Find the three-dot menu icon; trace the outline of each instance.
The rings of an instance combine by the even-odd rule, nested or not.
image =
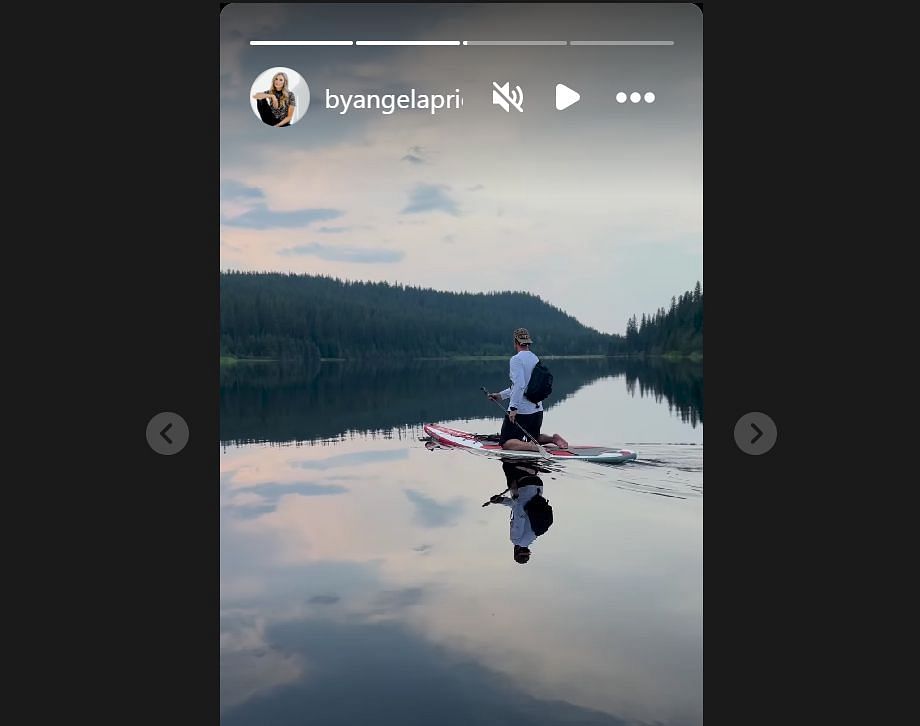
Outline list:
[[[644,95],[638,91],[634,91],[629,94],[625,92],[621,91],[616,94],[616,101],[621,104],[626,103],[628,100],[635,104],[639,103],[643,100],[647,103],[653,103],[656,97],[654,93],[650,91],[646,92]]]

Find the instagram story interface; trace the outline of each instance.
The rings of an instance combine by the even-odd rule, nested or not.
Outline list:
[[[220,711],[223,724],[304,723],[702,724],[703,357],[702,12],[692,4],[349,4],[228,4],[220,15]]]

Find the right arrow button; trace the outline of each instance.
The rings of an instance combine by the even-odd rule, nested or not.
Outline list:
[[[734,435],[736,443],[743,452],[750,455],[762,455],[771,450],[777,441],[777,429],[775,423],[767,414],[760,412],[750,412],[741,417],[736,423],[734,430]],[[753,430],[754,436],[750,435]]]

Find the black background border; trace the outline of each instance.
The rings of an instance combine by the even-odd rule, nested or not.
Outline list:
[[[104,180],[90,192],[75,192],[98,236],[85,267],[89,281],[72,290],[98,312],[93,362],[68,364],[66,376],[83,380],[87,393],[76,405],[82,429],[103,432],[104,446],[73,446],[82,474],[94,481],[94,492],[60,492],[72,539],[53,587],[79,588],[66,610],[81,632],[77,639],[98,658],[73,675],[100,718],[107,711],[136,723],[218,723],[219,668],[217,480],[218,418],[218,137],[218,8],[190,4],[122,6],[114,16],[96,15],[90,28],[108,39],[108,57],[92,61],[86,73],[130,68],[130,83],[143,91],[144,103],[129,112],[69,120],[88,173],[102,173]],[[800,562],[802,515],[779,503],[795,484],[787,473],[796,443],[808,439],[810,424],[794,408],[807,382],[796,383],[786,351],[809,348],[795,315],[814,283],[799,235],[789,232],[813,181],[788,174],[790,166],[810,154],[810,140],[800,136],[781,94],[800,88],[809,38],[801,37],[791,5],[711,4],[704,30],[704,114],[708,112],[704,166],[706,327],[705,374],[707,516],[705,520],[705,640],[706,718],[710,724],[793,722],[793,702],[806,687],[808,663],[796,658],[801,642],[801,611],[792,593],[802,592],[810,576]],[[779,440],[769,455],[749,458],[734,445],[733,424],[747,411],[766,411],[777,423]],[[190,424],[189,445],[175,457],[158,456],[146,445],[147,420],[164,409],[180,413]],[[205,107],[200,116],[183,111],[180,93],[201,94]],[[93,266],[96,259],[115,259],[115,267]]]

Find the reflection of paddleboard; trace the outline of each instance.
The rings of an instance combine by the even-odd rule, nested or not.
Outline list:
[[[488,437],[450,428],[437,424],[424,424],[423,429],[434,441],[443,446],[463,448],[506,458],[539,458],[539,454],[535,452],[506,450],[499,445],[496,437]],[[547,452],[553,460],[578,460],[601,463],[619,463],[637,459],[637,453],[630,450],[596,446],[571,446],[567,449],[558,449],[551,445],[543,445]]]

